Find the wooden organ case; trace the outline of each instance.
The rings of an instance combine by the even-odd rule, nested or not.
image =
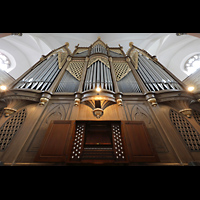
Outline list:
[[[36,156],[35,161],[38,162],[61,162],[81,164],[87,163],[96,164],[113,164],[122,163],[126,164],[136,162],[159,162],[159,159],[153,145],[146,128],[144,122],[140,121],[91,121],[52,121],[47,131],[41,146]]]
[[[200,121],[200,103],[200,93],[188,93],[185,85],[159,62],[156,58],[145,51],[129,43],[130,48],[125,55],[122,46],[110,47],[99,38],[88,47],[81,47],[77,45],[73,53],[68,48],[69,42],[42,57],[37,63],[11,84],[9,90],[0,94],[0,162],[15,165],[27,164],[32,165],[72,165],[99,164],[112,165],[150,165],[171,164],[182,165],[191,161],[200,161]]]

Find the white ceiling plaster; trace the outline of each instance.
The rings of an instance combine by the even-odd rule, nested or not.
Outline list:
[[[118,47],[118,43],[122,46],[125,54],[129,48],[129,42],[133,42],[135,46],[137,46],[142,49],[144,49],[152,55],[156,55],[159,61],[173,73],[181,80],[187,77],[187,76],[181,69],[188,56],[196,53],[200,51],[200,39],[198,38],[187,35],[177,37],[175,33],[23,33],[22,37],[16,36],[9,36],[0,38],[0,49],[6,51],[14,57],[16,63],[16,67],[8,73],[16,79],[26,71],[38,61],[42,55],[46,55],[52,50],[57,48],[65,44],[65,42],[69,42],[69,49],[73,52],[76,45],[79,44],[79,46],[89,46],[100,36],[103,41],[112,47]]]

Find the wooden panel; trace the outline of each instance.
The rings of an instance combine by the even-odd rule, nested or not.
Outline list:
[[[74,125],[74,121],[54,120],[56,121],[51,121],[39,150],[35,158],[36,163],[37,162],[64,162],[66,159],[67,154],[69,146],[69,141],[73,131]]]
[[[87,132],[86,134],[85,145],[97,145],[95,144],[102,145],[111,145],[111,138],[112,140],[111,133],[111,129],[110,124],[103,122],[105,123],[101,123],[99,122],[95,123],[93,122],[92,124],[90,123],[87,124]]]
[[[129,162],[158,162],[159,160],[156,151],[155,151],[146,127],[144,122],[136,121],[123,121],[122,124],[122,128],[125,138],[125,144],[127,151],[127,155],[129,159]]]

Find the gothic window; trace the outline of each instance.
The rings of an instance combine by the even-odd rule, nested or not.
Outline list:
[[[183,115],[172,109],[171,108],[169,113],[170,119],[176,129],[182,138],[189,149],[189,150],[194,151],[199,151],[200,149],[200,136],[199,134],[194,128],[191,124]]]

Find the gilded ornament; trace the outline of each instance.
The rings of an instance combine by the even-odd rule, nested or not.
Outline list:
[[[157,107],[157,103],[156,98],[152,98],[148,99],[148,102],[152,104],[151,105],[155,107],[156,105]]]
[[[129,45],[131,48],[133,46],[133,42],[130,42]]]
[[[100,108],[95,108],[93,111],[94,116],[98,118],[99,119],[103,114],[103,110]]]
[[[40,104],[40,106],[44,106],[49,100],[48,98],[40,98],[39,106]]]

